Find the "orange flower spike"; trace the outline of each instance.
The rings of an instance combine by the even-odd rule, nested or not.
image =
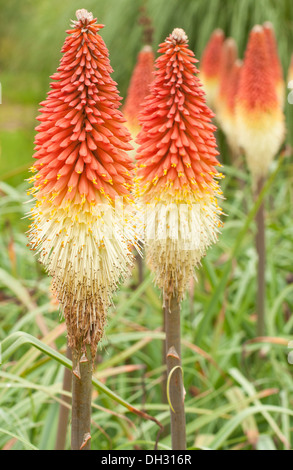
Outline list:
[[[227,93],[227,107],[231,114],[235,113],[236,98],[238,90],[240,79],[243,64],[243,60],[237,59],[233,65],[229,82]]]
[[[276,39],[273,26],[271,22],[265,22],[263,26],[264,27],[264,31],[266,38],[271,68],[275,81],[277,89],[277,93],[280,104],[282,108],[284,107],[285,93],[285,84],[283,76],[283,72],[281,62],[279,57]]]
[[[219,123],[222,125],[222,118],[221,114],[223,109],[226,106],[227,96],[231,74],[234,64],[237,58],[237,46],[233,38],[227,38],[224,43],[221,54],[221,58],[219,78],[219,90],[217,95],[215,99],[216,117]]]
[[[267,49],[265,34],[263,28],[257,24],[251,31],[245,55],[244,63],[240,79],[238,92],[236,100],[236,110],[237,126],[239,137],[239,142],[246,154],[248,166],[255,180],[267,175],[270,164],[273,158],[277,153],[284,139],[285,131],[284,116],[279,104],[274,78],[271,72],[271,67]]]
[[[141,199],[146,206],[147,218],[146,236],[148,261],[156,275],[156,282],[164,290],[164,299],[169,298],[175,290],[181,300],[196,265],[198,266],[208,247],[217,240],[220,223],[219,218],[221,211],[217,204],[216,197],[222,194],[215,178],[221,177],[216,168],[219,164],[217,158],[218,153],[214,135],[215,127],[212,123],[213,113],[206,105],[204,92],[199,78],[195,75],[198,71],[195,65],[197,61],[188,46],[188,40],[184,31],[178,28],[159,46],[161,55],[156,61],[155,78],[151,86],[151,94],[146,98],[144,106],[140,114],[140,121],[142,129],[137,138],[138,148],[136,157],[138,181]],[[175,220],[186,227],[177,233]],[[189,233],[185,240],[184,230]]]
[[[220,29],[216,29],[212,34],[210,39],[206,46],[205,50],[204,50],[200,64],[200,78],[204,86],[206,94],[207,99],[207,103],[213,110],[215,107],[215,102],[219,87],[220,72],[221,62],[221,58],[222,50],[224,42],[224,32]]]
[[[235,125],[235,112],[236,98],[238,90],[243,63],[241,59],[237,59],[234,64],[231,71],[230,77],[228,81],[227,86],[225,100],[222,104],[221,117],[221,125],[224,132],[227,138],[229,145],[231,149],[234,154],[238,151],[239,146],[237,129]]]
[[[38,172],[35,178],[35,186],[39,191],[39,197],[51,198],[50,192],[56,194],[54,204],[58,205],[65,199],[73,200],[74,194],[69,190],[73,178],[81,196],[87,199],[89,203],[95,203],[105,196],[113,200],[115,195],[125,194],[125,186],[132,183],[132,160],[124,158],[123,153],[116,150],[131,150],[130,135],[123,124],[125,120],[119,110],[120,99],[115,83],[110,76],[112,69],[109,62],[107,49],[101,37],[97,33],[104,26],[91,19],[83,32],[81,20],[75,28],[67,32],[69,35],[62,49],[63,55],[57,72],[52,77],[56,82],[51,83],[51,89],[46,100],[41,103],[41,123],[36,129],[38,133],[35,139],[36,151],[34,156],[37,160],[34,167]],[[123,184],[111,170],[105,171],[109,158],[115,167],[116,162],[124,166]],[[102,191],[97,192],[97,182],[101,182]],[[75,173],[81,175],[76,178]]]
[[[141,105],[148,94],[150,90],[150,85],[154,77],[154,54],[150,45],[145,45],[138,56],[137,63],[134,69],[129,86],[127,95],[123,111],[129,128],[134,138],[140,130],[138,115],[141,109]]]
[[[83,9],[76,12],[77,19],[69,32],[62,49],[63,55],[47,98],[41,105],[39,120],[41,124],[37,127],[35,163],[31,170],[35,173],[31,180],[34,184],[31,190],[36,202],[31,214],[33,220],[29,237],[31,248],[37,251],[41,261],[53,279],[53,287],[65,317],[68,331],[69,345],[82,354],[86,352],[86,344],[91,344],[93,357],[95,356],[96,345],[103,335],[107,308],[111,302],[112,294],[122,276],[128,273],[132,258],[130,245],[136,245],[136,238],[133,227],[126,223],[127,213],[131,213],[132,199],[130,192],[133,179],[133,159],[125,152],[131,149],[129,132],[124,125],[125,120],[119,109],[120,99],[116,86],[110,75],[112,71],[106,46],[98,32],[103,26],[97,23],[92,14]],[[115,209],[115,197],[121,197],[122,211]]]

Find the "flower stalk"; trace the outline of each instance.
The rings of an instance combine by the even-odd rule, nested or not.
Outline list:
[[[264,202],[263,200],[255,217],[257,231],[256,234],[256,248],[258,257],[257,276],[258,281],[257,284],[257,336],[265,336],[265,277],[266,255],[265,228],[265,215]],[[255,198],[257,200],[263,188],[264,182],[264,178],[260,178],[257,183]]]
[[[92,383],[92,364],[90,348],[87,348],[87,357],[82,362],[75,351],[73,352],[72,359],[73,372],[72,377],[72,421],[71,444],[71,450],[90,450],[91,438],[91,405]]]
[[[70,401],[71,403],[70,397],[66,395],[61,395],[61,400],[68,404],[68,407],[62,404],[60,404],[58,424],[57,434],[56,441],[55,450],[65,450],[67,429],[68,427],[68,421],[70,408]],[[70,370],[65,367],[63,381],[63,385],[62,390],[69,392],[72,390],[72,375]],[[72,359],[71,350],[67,345],[66,357],[71,360]]]
[[[167,396],[169,399],[171,423],[171,428],[172,450],[186,450],[186,429],[184,403],[185,392],[183,382],[183,373],[181,355],[181,338],[180,315],[180,302],[178,297],[172,296],[170,300],[167,301],[165,309],[165,321],[166,343],[166,359],[168,379],[167,382]]]

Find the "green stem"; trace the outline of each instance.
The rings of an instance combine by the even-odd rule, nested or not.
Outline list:
[[[257,227],[256,242],[256,248],[258,256],[258,261],[257,276],[258,280],[257,291],[257,336],[264,336],[265,332],[265,266],[266,262],[265,255],[266,251],[265,242],[265,221],[264,202],[263,200],[256,215],[256,223]],[[264,178],[260,178],[257,183],[256,195],[257,199],[263,188],[264,182]]]
[[[72,450],[90,450],[90,443],[91,437],[90,433],[91,417],[91,406],[92,384],[92,364],[90,351],[88,347],[86,362],[80,361],[80,357],[77,353],[77,351],[72,351],[72,419],[71,442],[71,446]]]
[[[172,297],[170,301],[166,301],[165,316],[166,344],[166,358],[169,387],[169,399],[171,419],[171,425],[172,447],[173,450],[186,450],[186,429],[184,405],[184,394],[183,377],[181,361],[181,346],[180,323],[180,303],[177,297]]]
[[[68,424],[69,408],[61,404],[60,406],[59,415],[57,435],[56,441],[55,450],[65,450],[67,429]],[[71,392],[71,371],[66,367],[64,371],[63,384],[63,391]],[[66,395],[62,395],[61,399],[70,406],[70,397]],[[67,345],[66,357],[71,360],[71,350]]]
[[[166,392],[167,388],[167,373],[166,354],[167,354],[166,347],[166,336],[162,341],[162,365],[166,367],[166,369],[163,373],[162,388],[162,403],[167,404],[167,396]],[[163,331],[166,331],[165,318],[166,320],[166,307],[163,307],[163,312],[162,310],[163,318]]]

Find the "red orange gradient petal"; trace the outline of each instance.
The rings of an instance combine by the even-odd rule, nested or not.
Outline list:
[[[262,26],[256,25],[252,30],[250,34],[245,56],[243,68],[241,74],[236,102],[236,106],[237,124],[240,142],[246,154],[248,165],[255,179],[266,175],[271,161],[278,151],[283,140],[285,132],[284,117],[280,106],[274,74],[272,72],[271,63],[267,46],[266,35]]]
[[[235,40],[232,38],[227,38],[224,43],[222,49],[221,53],[221,57],[219,77],[219,88],[217,97],[216,102],[216,113],[221,107],[221,102],[226,100],[231,76],[232,69],[237,58],[237,46]]]
[[[283,106],[284,102],[285,86],[283,76],[283,72],[281,63],[278,51],[277,43],[273,26],[271,22],[265,22],[263,26],[267,44],[272,73],[276,84],[277,89],[277,93],[281,106]]]
[[[200,78],[204,85],[205,90],[207,95],[207,101],[209,105],[213,108],[215,103],[215,98],[218,92],[219,83],[220,77],[221,59],[223,46],[225,37],[224,32],[220,29],[216,29],[212,34],[203,52],[200,64]]]
[[[46,100],[41,103],[40,115],[37,119],[41,122],[36,129],[38,133],[35,139],[36,151],[33,157],[37,160],[32,169],[37,172],[33,179],[39,198],[53,196],[54,204],[59,205],[62,200],[85,199],[91,203],[98,202],[102,194],[112,201],[117,196],[129,195],[129,189],[132,184],[133,163],[126,151],[132,149],[129,132],[123,124],[125,120],[119,109],[121,99],[116,88],[116,84],[111,77],[112,69],[109,62],[108,51],[102,38],[98,33],[104,25],[98,24],[96,19],[82,18],[75,22],[73,29],[66,31],[68,35],[62,49],[63,56],[57,71],[52,77],[51,89]]]
[[[133,71],[128,90],[127,95],[123,109],[123,112],[127,120],[128,125],[132,133],[136,135],[140,128],[138,120],[138,115],[145,97],[150,93],[150,85],[154,77],[154,64],[155,58],[151,46],[145,45],[138,56],[136,65]]]
[[[221,126],[226,136],[231,149],[234,154],[238,153],[238,148],[239,144],[238,139],[238,134],[235,119],[235,110],[236,100],[240,79],[243,63],[239,58],[234,63],[231,70],[227,83],[226,87],[225,94],[222,98],[221,102],[221,106],[218,112],[218,116],[221,123]]]
[[[241,106],[249,112],[268,111],[270,112],[278,107],[278,99],[274,80],[271,68],[264,29],[260,26],[255,26],[251,32],[245,55],[245,59],[240,82],[237,100]]]
[[[145,199],[168,192],[173,197],[181,198],[184,193],[213,190],[213,177],[218,174],[216,167],[219,163],[217,159],[218,152],[214,135],[215,127],[212,123],[213,113],[207,106],[205,102],[205,95],[199,79],[196,75],[198,71],[195,64],[198,62],[193,53],[188,47],[187,37],[178,33],[178,37],[175,41],[173,32],[160,46],[160,56],[156,61],[155,79],[151,86],[151,94],[146,98],[144,107],[140,114],[140,122],[143,127],[136,140],[139,145],[137,152],[138,174]]]

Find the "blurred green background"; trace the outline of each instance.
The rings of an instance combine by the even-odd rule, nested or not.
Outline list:
[[[53,449],[55,445],[63,371],[56,352],[66,353],[66,336],[56,305],[50,301],[49,289],[50,281],[27,247],[26,231],[29,221],[23,217],[28,209],[25,178],[29,177],[28,168],[31,164],[38,103],[44,99],[49,89],[50,77],[55,71],[61,56],[60,51],[76,9],[87,8],[106,26],[101,32],[109,50],[111,63],[121,96],[125,97],[137,54],[142,46],[142,29],[139,24],[140,8],[145,7],[154,25],[154,50],[176,26],[185,28],[191,48],[199,60],[212,31],[218,27],[235,38],[242,58],[250,29],[256,24],[271,21],[274,25],[285,78],[293,48],[293,0],[50,0],[0,0],[0,80],[2,87],[2,103],[0,107],[0,340],[11,338],[0,373],[0,448]],[[198,283],[192,287],[182,306],[183,359],[187,417],[187,439],[189,448],[236,449],[287,449],[292,439],[293,409],[292,367],[288,363],[288,342],[293,339],[293,278],[292,247],[293,167],[290,147],[286,147],[286,155],[279,167],[276,159],[272,166],[272,177],[266,190],[267,258],[267,340],[255,342],[256,255],[254,245],[255,229],[253,219],[255,209],[250,178],[243,163],[241,169],[229,165],[229,156],[223,135],[217,133],[226,179],[221,183],[225,197],[223,208],[228,215],[218,244],[209,251],[198,274]],[[145,281],[139,286],[137,267],[130,280],[121,287],[110,312],[104,346],[99,350],[97,376],[124,399],[157,417],[164,425],[168,424],[169,412],[161,397],[162,368],[161,363],[161,298],[145,266]],[[93,448],[113,449],[153,448],[158,426],[133,415],[101,393],[95,392],[93,414]],[[53,348],[50,356],[23,345],[23,333],[32,335]],[[287,144],[292,144],[292,107],[286,103]],[[168,430],[160,441],[160,448],[171,446]]]

